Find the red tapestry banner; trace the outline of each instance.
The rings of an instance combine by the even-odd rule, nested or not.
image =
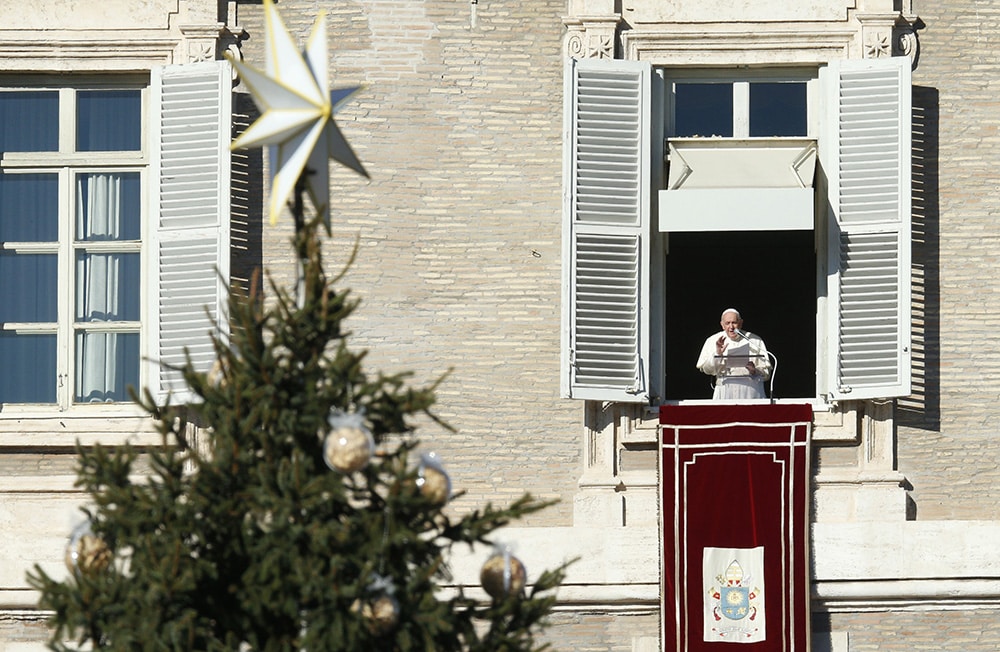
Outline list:
[[[663,561],[662,612],[665,651],[673,652],[807,652],[809,648],[809,489],[811,406],[798,404],[734,405],[661,406],[661,501]]]

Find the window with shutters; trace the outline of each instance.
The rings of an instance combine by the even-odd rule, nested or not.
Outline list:
[[[773,397],[822,401],[903,396],[909,392],[909,274],[910,112],[909,61],[905,59],[837,61],[811,69],[722,72],[656,70],[643,62],[582,60],[569,63],[566,79],[563,348],[562,395],[593,400],[659,403],[710,398],[710,379],[693,368],[703,339],[717,330],[720,312],[731,305],[742,310],[746,328],[762,336],[778,359]]]
[[[184,346],[198,352],[211,346],[207,333],[214,327],[205,307],[217,316],[222,294],[220,251],[228,247],[224,206],[228,206],[228,159],[229,117],[220,110],[232,89],[221,64],[159,68],[149,77],[9,77],[0,79],[0,365],[0,409],[16,414],[19,406],[63,411],[130,402],[129,388],[169,389],[169,371],[162,371],[158,361],[183,362]]]

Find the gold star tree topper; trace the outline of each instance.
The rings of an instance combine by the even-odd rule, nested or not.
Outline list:
[[[278,216],[304,170],[306,189],[317,212],[329,227],[329,158],[333,159],[367,177],[367,173],[333,119],[334,112],[360,87],[349,87],[330,90],[328,78],[327,35],[325,12],[319,14],[301,54],[284,24],[272,0],[264,0],[266,41],[266,70],[262,71],[227,54],[263,115],[232,143],[232,149],[271,145],[272,185],[268,210],[271,224],[275,224]]]

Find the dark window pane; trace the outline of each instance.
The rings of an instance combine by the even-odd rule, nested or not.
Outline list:
[[[18,334],[11,332],[0,332],[0,359],[3,365],[3,372],[0,376],[0,404],[15,403],[56,403],[56,334]]]
[[[139,173],[98,173],[94,174],[82,174],[77,177],[76,212],[76,240],[83,241],[139,240],[141,219],[140,180]]]
[[[120,90],[112,91],[103,90],[99,91],[78,91],[77,96],[77,151],[137,151],[141,149],[141,95],[139,90]]]
[[[58,178],[56,174],[0,174],[0,242],[55,242],[58,238]]]
[[[139,333],[114,333],[78,332],[76,339],[76,371],[74,399],[78,403],[109,402],[118,402],[130,400],[127,391],[128,386],[138,389],[139,375]]]
[[[58,150],[59,103],[57,91],[12,91],[0,93],[0,152],[34,152]]]
[[[675,88],[675,137],[691,137],[695,136],[708,137],[733,137],[733,92],[731,83],[676,83]]]
[[[807,136],[806,86],[805,82],[755,82],[750,84],[750,100],[749,135],[753,137],[796,136]]]
[[[76,264],[76,321],[81,322],[106,321],[138,321],[140,317],[140,255],[136,253],[96,253],[78,252]]]
[[[0,252],[0,323],[9,322],[36,323],[54,323],[57,319],[57,288],[58,266],[56,254],[16,254],[12,252]],[[0,365],[4,364],[3,358],[0,358]]]

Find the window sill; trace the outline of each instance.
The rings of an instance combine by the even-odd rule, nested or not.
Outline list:
[[[776,404],[808,404],[812,406],[814,412],[826,412],[831,410],[833,406],[821,398],[779,398],[772,400]],[[701,405],[716,404],[720,402],[712,399],[684,399],[680,400],[670,400],[662,401],[662,405]],[[772,403],[771,399],[749,399],[740,401],[726,401],[726,403],[733,404],[767,404]],[[659,415],[659,405],[647,407],[647,413]]]
[[[809,404],[813,411],[813,425],[811,441],[820,444],[848,444],[857,443],[858,435],[858,407],[857,402],[830,403],[820,398],[814,399],[775,399],[774,404]],[[701,405],[715,404],[719,402],[709,399],[664,401],[664,405]],[[643,418],[644,423],[658,424],[659,414],[659,406],[646,406]],[[643,441],[656,443],[659,429],[638,429],[634,432],[644,435]],[[731,402],[741,404],[768,404],[772,401],[767,399]]]
[[[0,448],[32,449],[37,448],[74,448],[77,444],[88,445],[99,443],[110,445],[129,443],[136,445],[158,445],[162,442],[151,417],[131,403],[111,406],[81,406],[66,410],[20,407],[16,408],[4,407],[0,412]]]

